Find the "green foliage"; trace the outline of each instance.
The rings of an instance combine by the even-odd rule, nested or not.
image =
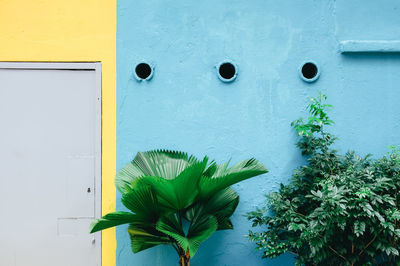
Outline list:
[[[246,214],[254,227],[260,226],[265,230],[261,232],[249,232],[249,239],[255,242],[266,258],[274,258],[288,252],[296,256],[298,265],[396,265],[400,260],[399,252],[400,222],[399,198],[400,184],[400,150],[395,148],[385,156],[379,159],[371,159],[369,155],[363,158],[350,151],[343,156],[331,147],[336,138],[324,131],[324,127],[333,123],[325,111],[332,106],[323,103],[327,96],[321,95],[317,98],[312,98],[308,109],[311,115],[305,123],[301,118],[291,123],[301,137],[297,145],[307,160],[307,164],[295,170],[289,185],[281,185],[280,191],[267,194],[267,206]]]
[[[139,152],[131,163],[124,167],[117,173],[115,181],[117,189],[122,193],[122,204],[132,212],[116,212],[108,214],[93,223],[91,227],[91,233],[123,224],[129,224],[128,232],[131,238],[131,245],[134,253],[162,244],[172,245],[180,256],[193,257],[202,242],[209,238],[216,230],[233,229],[230,219],[239,202],[239,195],[229,186],[241,181],[267,172],[266,168],[260,163],[254,159],[246,160],[228,168],[228,163],[219,166],[213,161],[209,162],[207,157],[201,160],[182,152],[158,150],[157,151]],[[184,223],[189,224],[189,229],[185,232]]]

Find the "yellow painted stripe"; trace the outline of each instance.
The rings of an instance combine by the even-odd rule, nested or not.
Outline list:
[[[102,61],[102,67],[102,210],[104,214],[115,210],[115,193],[114,180],[116,156],[116,0],[0,0],[0,61]],[[115,266],[115,258],[116,242],[114,229],[110,229],[103,232],[102,241],[102,256],[103,266]]]

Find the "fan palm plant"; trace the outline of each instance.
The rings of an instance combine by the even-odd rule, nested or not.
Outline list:
[[[260,163],[254,159],[246,160],[228,168],[229,162],[218,166],[214,161],[209,162],[207,157],[201,160],[182,152],[161,150],[156,151],[139,152],[133,161],[119,171],[116,176],[115,182],[117,189],[122,193],[122,204],[132,212],[119,211],[108,214],[94,222],[91,227],[91,233],[123,224],[129,224],[128,232],[131,239],[131,246],[134,253],[159,245],[170,245],[178,252],[180,266],[188,266],[190,258],[194,256],[200,244],[211,236],[216,230],[233,229],[230,218],[234,212],[239,202],[239,196],[230,186],[241,181],[267,172],[266,168]]]

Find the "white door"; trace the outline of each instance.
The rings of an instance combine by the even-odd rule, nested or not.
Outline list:
[[[10,63],[2,62],[0,66],[0,266],[101,266],[101,243],[100,234],[89,235],[89,225],[95,218],[100,216],[101,202],[101,63]]]

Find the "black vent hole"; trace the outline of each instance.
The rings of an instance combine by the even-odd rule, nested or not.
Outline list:
[[[223,63],[219,66],[219,70],[218,70],[221,77],[227,80],[229,80],[235,77],[236,73],[236,68],[232,63],[226,62],[227,63]]]
[[[145,79],[149,78],[152,73],[152,69],[150,65],[146,63],[141,63],[137,65],[135,69],[135,72],[138,78],[141,79],[145,80]]]
[[[308,62],[303,65],[301,71],[302,74],[305,79],[312,79],[316,77],[318,73],[318,69],[316,65],[314,63]]]

